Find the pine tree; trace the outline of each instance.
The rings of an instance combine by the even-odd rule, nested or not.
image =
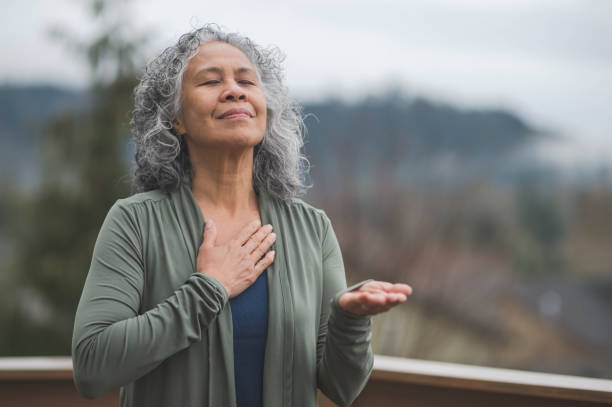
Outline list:
[[[91,82],[86,105],[51,119],[43,135],[41,184],[36,192],[17,201],[13,231],[16,246],[14,252],[15,262],[11,270],[15,286],[21,289],[14,294],[14,307],[8,321],[10,330],[3,346],[4,355],[69,355],[75,311],[90,263],[93,246],[103,219],[116,199],[129,195],[129,116],[133,106],[132,92],[137,82],[137,67],[141,65],[144,40],[126,32],[128,22],[125,11],[126,2],[93,0],[89,4],[89,10],[98,33],[90,43],[83,43],[72,34],[56,29],[52,34],[74,49],[79,56],[87,60],[91,76]]]

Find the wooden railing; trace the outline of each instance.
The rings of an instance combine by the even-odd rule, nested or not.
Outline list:
[[[612,380],[593,379],[580,377],[471,366],[382,356],[377,356],[371,378],[364,390],[352,406],[416,406],[460,406],[527,407],[531,406],[580,407],[612,406]],[[88,400],[80,396],[74,387],[72,379],[72,364],[70,358],[65,357],[0,358],[0,407],[43,406],[47,407],[96,406],[118,406],[118,391],[111,392],[95,400]],[[334,405],[321,395],[319,404],[323,407]]]

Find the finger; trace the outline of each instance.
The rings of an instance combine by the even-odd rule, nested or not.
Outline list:
[[[389,307],[391,307],[406,301],[406,297],[404,294],[388,293],[364,293],[363,297],[359,299],[360,305],[366,309],[370,308],[375,309]]]
[[[384,305],[387,301],[386,294],[385,294],[381,292],[367,292],[363,294],[363,296],[358,300],[364,305],[372,304],[375,305]]]
[[[401,283],[393,284],[388,282],[380,281],[373,281],[363,285],[361,288],[363,291],[374,292],[380,292],[380,291],[392,293],[401,293],[405,295],[409,295],[412,293],[412,289],[409,285]]]
[[[388,288],[384,290],[390,293],[399,293],[403,294],[407,296],[412,294],[412,287],[406,284],[400,283],[396,283],[398,284],[393,284]]]
[[[382,290],[384,291],[392,286],[393,284],[388,282],[382,281],[372,281],[365,284],[361,287],[365,291],[378,291]]]
[[[255,249],[251,254],[253,261],[259,260],[274,243],[276,239],[276,233],[269,233],[266,237]]]
[[[394,295],[391,297],[391,301],[399,303],[404,302],[407,300],[407,296],[403,293],[395,293],[391,294],[391,293],[388,295]]]
[[[360,314],[361,306],[358,300],[358,296],[357,292],[346,292],[341,295],[338,300],[340,307],[344,309],[355,313]]]
[[[207,248],[211,248],[215,246],[216,241],[217,233],[216,225],[212,219],[207,219],[209,220],[205,223],[204,238],[203,245]]]
[[[257,276],[258,276],[269,266],[273,263],[275,256],[275,251],[270,251],[258,262],[255,264],[255,268],[254,268]]]
[[[257,219],[247,224],[239,233],[235,240],[238,245],[242,246],[246,243],[253,233],[257,231],[261,225],[260,221],[261,220]]]
[[[272,225],[266,225],[259,228],[256,233],[253,234],[243,246],[245,250],[250,255],[272,231]]]
[[[339,299],[341,307],[352,312],[362,315],[373,315],[384,312],[405,301],[407,298],[404,294],[400,293],[368,292],[363,292],[355,291],[344,293]]]
[[[384,296],[383,294],[376,294],[365,292],[348,292],[344,294],[340,297],[340,304],[343,308],[350,309],[355,309],[362,310],[367,308],[373,305],[381,305],[385,303]]]
[[[382,293],[381,295],[385,296],[384,297],[384,303],[386,304],[390,303],[392,304],[396,304],[404,302],[407,300],[407,296],[405,294],[401,293]]]

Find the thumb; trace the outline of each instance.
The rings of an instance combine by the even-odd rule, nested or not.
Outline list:
[[[216,242],[217,232],[216,226],[213,220],[209,219],[205,224],[204,236],[204,240],[203,244],[205,248],[210,248],[214,247]]]
[[[349,310],[355,306],[359,299],[360,295],[360,293],[352,292],[346,292],[339,297],[338,302],[341,308],[346,309],[344,310]]]

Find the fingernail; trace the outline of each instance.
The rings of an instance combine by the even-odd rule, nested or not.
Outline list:
[[[275,251],[273,250],[271,251],[270,252],[272,257],[276,256],[275,255]]]
[[[269,234],[271,235],[272,239],[275,239],[276,238],[276,234],[274,233]]]

